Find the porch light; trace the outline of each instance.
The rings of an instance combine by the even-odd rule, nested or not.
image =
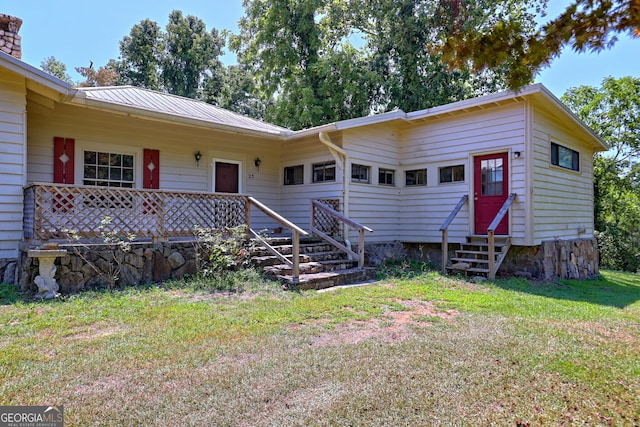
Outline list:
[[[202,155],[199,151],[194,154],[194,155],[196,162],[196,163],[199,168],[199,161],[201,160],[202,156]]]
[[[520,158],[522,153],[519,151],[514,151],[514,157],[515,159],[519,159]]]
[[[254,164],[258,170],[262,162],[260,158],[259,157],[256,157],[255,161],[254,159]]]

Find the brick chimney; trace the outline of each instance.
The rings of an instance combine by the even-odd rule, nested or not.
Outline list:
[[[1,51],[18,59],[22,59],[21,38],[18,34],[18,32],[22,24],[22,20],[16,17],[4,14],[0,14],[0,51]]]

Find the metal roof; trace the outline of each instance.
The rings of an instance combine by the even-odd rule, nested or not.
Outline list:
[[[284,128],[247,117],[201,101],[146,89],[129,86],[111,86],[101,87],[77,88],[83,99],[112,104],[116,106],[127,107],[152,113],[160,113],[191,120],[203,121],[215,125],[242,130],[280,135],[285,135],[291,131]]]

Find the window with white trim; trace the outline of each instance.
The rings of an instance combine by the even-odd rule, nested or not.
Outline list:
[[[551,164],[557,166],[568,169],[576,171],[580,171],[580,157],[579,152],[563,146],[552,142],[551,145]]]
[[[312,164],[312,182],[316,183],[319,182],[336,181],[336,166],[335,162],[326,162],[322,163]]]
[[[452,166],[443,167],[439,168],[439,183],[443,183],[464,182],[465,178],[465,174],[464,165],[456,165]]]
[[[405,186],[427,186],[427,169],[417,169],[415,170],[411,170],[405,171]]]
[[[298,165],[294,166],[284,167],[284,185],[299,185],[304,183],[304,165]]]
[[[135,160],[134,155],[99,151],[84,150],[83,155],[83,184],[86,185],[133,188],[135,185],[135,176],[134,172],[135,166]]]
[[[356,164],[352,164],[351,173],[351,178],[352,182],[369,183],[370,167],[368,166]]]
[[[393,186],[395,183],[394,179],[395,173],[395,171],[390,169],[380,168],[379,171],[378,184],[380,185],[384,185]]]

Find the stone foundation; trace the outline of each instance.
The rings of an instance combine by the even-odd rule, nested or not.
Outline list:
[[[60,249],[66,249],[68,254],[55,260],[56,271],[55,278],[61,294],[69,294],[88,288],[110,285],[121,286],[160,282],[172,279],[179,279],[197,272],[196,250],[193,243],[164,242],[166,243],[152,243],[132,244],[129,252],[118,251],[107,245],[59,245]],[[17,283],[23,291],[36,292],[38,287],[34,284],[34,279],[38,274],[38,258],[29,258],[26,251],[21,251]]]
[[[498,272],[498,276],[515,275],[551,281],[561,279],[576,279],[581,280],[599,275],[599,259],[597,242],[595,238],[589,239],[558,240],[544,241],[540,246],[512,246]],[[370,265],[377,265],[389,259],[408,259],[429,262],[437,268],[441,266],[442,260],[441,245],[437,243],[403,243],[395,242],[391,244],[384,244],[366,245],[367,257]],[[449,247],[449,258],[454,257],[459,245],[452,243]],[[402,246],[402,250],[396,246]],[[372,251],[373,257],[368,251]]]
[[[0,259],[0,283],[15,284],[16,282],[17,265],[18,259]]]

